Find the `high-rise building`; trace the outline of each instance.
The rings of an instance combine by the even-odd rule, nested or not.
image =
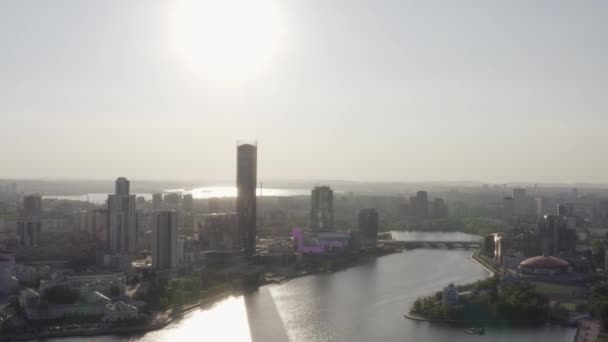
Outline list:
[[[164,206],[169,210],[178,210],[181,204],[182,200],[182,194],[178,192],[169,192],[164,195]]]
[[[508,221],[512,220],[514,213],[513,197],[509,196],[503,198],[502,213],[503,219],[504,219]]]
[[[154,213],[152,234],[152,268],[157,271],[171,270],[178,266],[178,254],[177,215],[177,211],[158,211]]]
[[[162,208],[163,194],[161,193],[154,193],[152,196],[152,206],[154,211],[157,211],[161,209]]]
[[[38,246],[39,242],[39,237],[41,233],[41,221],[23,220],[19,220],[17,223],[17,233],[19,245],[21,247],[33,247]]]
[[[153,221],[153,212],[145,211],[138,209],[136,215],[137,235],[138,233],[137,244],[137,250],[150,250],[151,246],[151,233]]]
[[[535,200],[536,208],[536,212],[537,218],[542,218],[545,214],[549,214],[547,212],[547,202],[545,198],[541,197],[536,197]]]
[[[108,211],[101,209],[89,211],[83,211],[76,214],[74,220],[75,226],[75,230],[79,232],[85,232],[98,241],[107,241]]]
[[[433,202],[432,209],[432,217],[437,219],[446,218],[449,216],[449,213],[447,205],[444,200],[444,199],[440,198],[436,198]]]
[[[533,207],[531,197],[527,196],[526,189],[520,188],[514,188],[513,191],[513,211],[516,216],[532,215],[536,212]]]
[[[333,194],[333,190],[328,186],[316,186],[311,192],[311,202],[310,225],[312,232],[328,231],[332,231],[334,223]]]
[[[182,206],[182,210],[189,212],[193,210],[193,195],[191,194],[185,194],[183,195]]]
[[[360,234],[361,239],[361,243],[363,247],[370,247],[372,248],[377,246],[377,238],[379,226],[379,217],[378,213],[376,209],[371,208],[369,209],[363,209],[359,211],[358,218],[358,223]]]
[[[125,178],[121,177],[116,180],[116,193],[108,195],[107,203],[108,215],[108,248],[111,252],[126,254],[131,254],[136,252],[137,242],[136,196],[129,194],[129,181]]]
[[[568,227],[568,222],[567,217],[551,215],[546,215],[538,221],[538,231],[540,239],[540,248],[543,255],[558,256],[565,253],[566,254],[573,253],[576,249],[577,236],[576,232],[576,228]]]
[[[243,248],[243,240],[238,227],[238,214],[234,213],[212,213],[214,214],[199,215],[196,217],[195,234],[195,238],[199,240],[203,248],[213,250],[234,250]]]
[[[608,199],[603,199],[599,201],[599,204],[598,213],[600,224],[601,224],[605,226],[608,225]]]
[[[31,220],[38,220],[41,218],[42,208],[42,201],[41,196],[37,195],[28,195],[23,198],[23,205],[21,209],[21,218]]]
[[[256,226],[257,204],[256,200],[257,172],[257,143],[239,142],[237,144],[237,198],[236,209],[238,216],[238,223],[239,231],[243,239],[243,246],[247,255],[253,255],[256,251]]]
[[[12,182],[7,185],[7,192],[11,195],[16,195],[17,193],[17,184],[16,182]]]
[[[123,177],[119,177],[115,182],[115,194],[120,195],[129,195],[130,193],[130,183],[127,179]]]
[[[421,219],[425,219],[429,217],[429,210],[428,195],[426,191],[418,191],[415,197],[410,198],[410,215]]]
[[[562,204],[558,204],[557,209],[558,216],[563,217],[575,217],[575,208],[574,203],[560,203]]]
[[[41,215],[42,217],[42,201],[40,195],[30,195],[24,197],[22,206],[20,212],[19,219],[17,222],[17,234],[20,247],[31,247],[38,246],[39,242],[39,237],[42,230]]]

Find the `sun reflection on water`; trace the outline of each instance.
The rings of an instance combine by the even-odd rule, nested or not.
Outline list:
[[[209,341],[252,342],[248,317],[243,296],[238,297],[231,297],[216,304],[211,309],[201,310],[197,311],[170,325],[164,329],[147,335],[144,341],[197,341],[202,340]]]

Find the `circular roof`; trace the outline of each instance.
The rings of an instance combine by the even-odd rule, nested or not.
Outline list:
[[[568,262],[562,259],[556,257],[550,256],[537,256],[525,260],[520,263],[520,266],[534,268],[557,269],[567,267],[569,266]]]

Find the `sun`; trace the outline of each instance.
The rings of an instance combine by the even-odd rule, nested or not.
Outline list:
[[[236,80],[248,77],[253,74],[261,71],[269,66],[279,47],[282,31],[279,9],[275,0],[177,0],[172,14],[173,36],[178,53],[193,68],[202,72],[208,77],[220,80]]]

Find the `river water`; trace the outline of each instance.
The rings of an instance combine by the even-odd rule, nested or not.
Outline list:
[[[236,187],[232,186],[211,186],[209,187],[200,187],[189,190],[183,189],[169,189],[164,191],[165,193],[170,192],[177,192],[185,194],[192,194],[194,199],[198,199],[230,197],[236,197]],[[100,205],[106,202],[108,194],[104,193],[89,193],[91,194],[75,195],[50,195],[44,196],[44,198],[65,200],[69,200],[89,202]],[[268,188],[261,189],[257,188],[257,196],[283,197],[286,196],[310,196],[310,189],[290,189]],[[147,200],[152,200],[152,193],[138,193],[134,195],[143,197]]]
[[[476,235],[466,233],[458,232],[432,232],[410,231],[391,231],[392,239],[403,241],[457,241],[461,242],[468,241],[480,241],[483,237]]]
[[[465,334],[461,328],[408,320],[402,316],[417,297],[430,294],[451,282],[465,283],[487,277],[488,273],[470,258],[472,252],[463,250],[417,249],[382,257],[364,264],[331,274],[312,275],[292,280],[284,284],[264,286],[257,291],[243,296],[232,297],[222,301],[209,308],[191,313],[161,330],[133,336],[104,336],[85,339],[97,342],[134,341],[231,341],[279,342],[348,341],[362,342],[377,341],[410,341],[431,342],[448,341],[452,342],[467,341],[572,342],[575,330],[556,326],[545,326],[533,328],[496,327],[487,329],[485,336],[473,336]],[[54,341],[75,341],[80,339],[54,339]]]

